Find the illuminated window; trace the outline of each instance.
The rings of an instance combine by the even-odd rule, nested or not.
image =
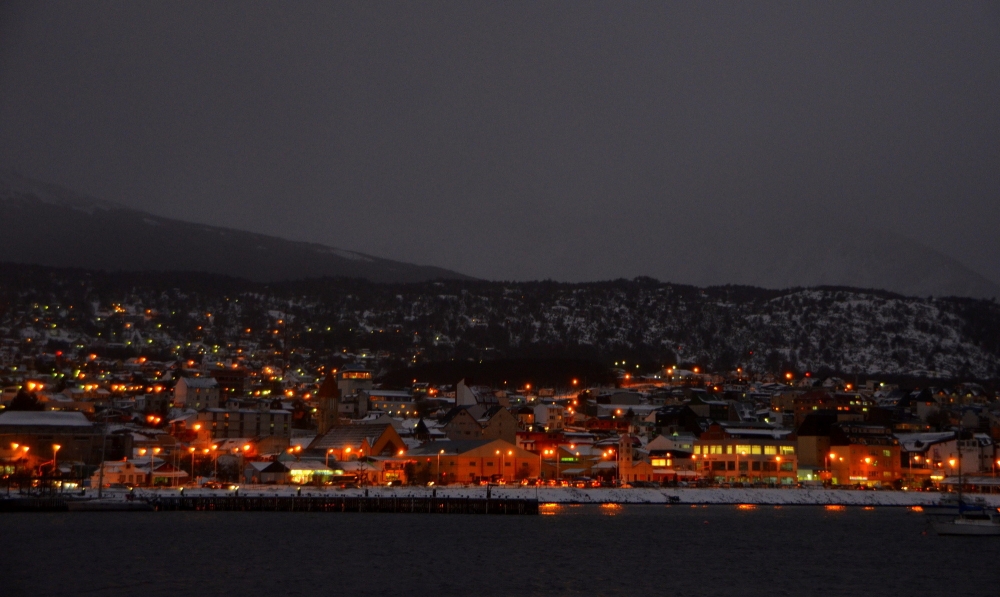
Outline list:
[[[726,453],[729,454],[733,454],[733,445],[727,445],[726,448]]]
[[[795,453],[795,447],[793,446],[781,446],[780,449],[780,453],[783,455],[794,455]]]
[[[892,455],[890,450],[883,450],[883,456],[887,457],[891,457],[891,455]]]
[[[762,453],[761,446],[759,445],[752,445],[751,448],[751,454],[755,455],[759,455]]]
[[[766,445],[768,446],[764,446],[764,454],[767,455],[776,455],[777,453],[777,446],[771,445]]]
[[[662,467],[667,466],[667,462],[666,459],[652,459],[651,462],[652,466],[657,467]]]
[[[741,455],[746,454],[751,454],[751,446],[749,445],[737,445],[736,448],[736,452]]]

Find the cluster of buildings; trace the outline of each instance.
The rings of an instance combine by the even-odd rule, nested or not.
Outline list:
[[[140,357],[120,360],[53,354],[45,374],[37,368],[8,369],[0,399],[0,472],[12,484],[56,483],[63,488],[291,483],[316,485],[502,483],[590,486],[612,485],[833,486],[921,489],[953,483],[960,472],[968,484],[993,489],[1000,464],[995,442],[1000,436],[1000,402],[980,386],[969,384],[908,390],[871,380],[858,388],[838,378],[815,379],[808,375],[749,381],[738,370],[723,375],[671,368],[638,379],[621,369],[615,386],[583,388],[576,378],[562,388],[491,388],[462,380],[441,387],[415,381],[410,387],[382,388],[365,364],[291,369],[272,362],[155,361]]]

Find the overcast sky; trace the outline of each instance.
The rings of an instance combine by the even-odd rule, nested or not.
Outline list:
[[[820,229],[830,221],[895,231],[954,257],[997,282],[1000,273],[1000,2],[789,2],[417,3],[37,2],[0,3],[0,166],[157,214],[317,242],[496,279],[550,278],[576,280],[651,274],[697,240],[697,232],[737,222],[763,226],[792,218]]]

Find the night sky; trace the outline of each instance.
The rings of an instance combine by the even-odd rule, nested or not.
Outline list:
[[[883,233],[900,235],[945,253],[996,282],[1000,277],[1000,2],[673,3],[497,2],[408,3],[36,2],[0,3],[0,166],[156,214],[332,245],[405,261],[437,265],[484,278],[586,280],[642,275],[710,283],[719,263],[791,228],[817,234],[857,235],[858,242],[871,242]]]

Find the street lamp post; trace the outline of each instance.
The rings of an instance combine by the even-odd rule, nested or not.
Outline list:
[[[239,465],[239,469],[237,475],[238,480],[244,473],[243,471],[245,463],[246,456],[250,450],[251,447],[250,444],[244,444],[242,447],[242,451],[238,452],[240,456]]]
[[[559,448],[558,443],[553,450],[555,463],[556,472],[556,476],[557,484],[561,480],[560,468],[560,457],[558,452]]]
[[[213,452],[213,476],[216,483],[218,482],[218,468],[217,464],[218,456],[218,444],[213,444],[211,448]]]
[[[326,451],[325,462],[325,464],[328,468],[329,464],[329,459],[330,455],[333,451],[332,447]]]
[[[512,475],[516,483],[517,468],[516,465],[516,458],[514,455],[513,450],[508,450],[507,455],[512,457]]]
[[[781,461],[782,459],[780,455],[775,457],[776,465],[776,483],[780,488],[781,482]]]
[[[191,482],[194,483],[195,479],[195,457],[196,449],[193,447],[189,447],[189,452],[191,455]]]
[[[438,452],[437,457],[437,468],[436,475],[435,484],[440,484],[441,471],[440,468],[440,458],[444,451],[443,449]]]
[[[151,488],[154,487],[154,455],[159,453],[162,449],[158,447],[154,447],[150,452],[150,472],[149,485]]]
[[[61,445],[57,444],[53,444],[52,449],[53,447],[53,464],[52,473],[53,477],[56,476],[57,466],[57,452],[61,449]]]

